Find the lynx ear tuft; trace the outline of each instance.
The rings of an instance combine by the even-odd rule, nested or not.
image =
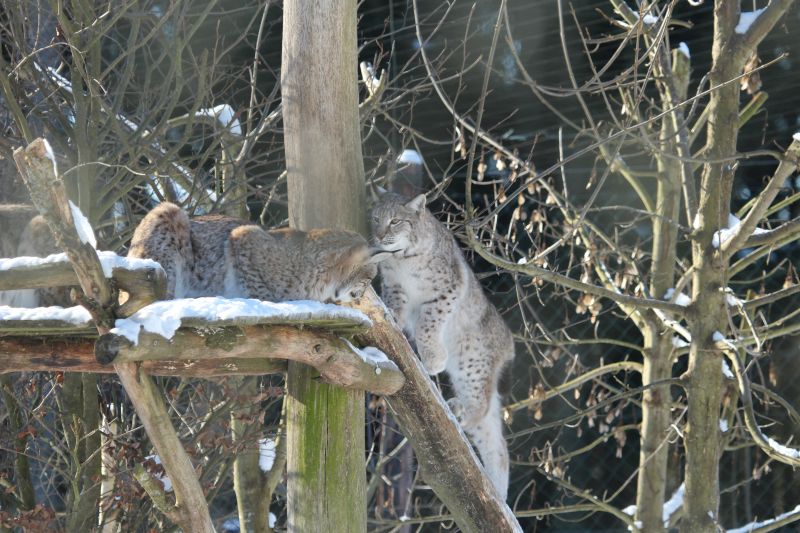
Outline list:
[[[384,194],[388,193],[388,190],[376,184],[373,184],[369,187],[371,199],[373,203],[377,203]]]
[[[406,204],[406,207],[417,213],[424,209],[426,204],[426,198],[425,194],[420,194]]]

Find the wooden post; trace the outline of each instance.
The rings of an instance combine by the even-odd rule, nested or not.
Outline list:
[[[281,82],[288,181],[290,224],[297,229],[328,227],[366,231],[365,191],[359,125],[357,83],[356,0],[286,0],[284,7]],[[289,531],[322,531],[356,533],[366,531],[365,425],[364,394],[317,383],[310,379],[312,370],[304,365],[290,362],[287,380],[288,486]]]

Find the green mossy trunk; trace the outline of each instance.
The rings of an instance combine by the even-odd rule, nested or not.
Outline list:
[[[356,0],[290,0],[285,2],[281,78],[289,200],[290,225],[299,229],[328,227],[366,232],[366,201],[358,109],[356,25]],[[316,383],[314,371],[302,364],[290,363],[287,379],[287,454],[289,531],[317,531],[356,533],[366,530],[366,495],[364,417],[364,394]]]

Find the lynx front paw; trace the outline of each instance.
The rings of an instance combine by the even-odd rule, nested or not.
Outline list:
[[[436,375],[444,371],[446,366],[447,358],[446,354],[437,354],[423,348],[421,348],[419,353],[424,366],[429,375]]]
[[[453,397],[446,401],[451,411],[460,425],[463,425],[464,417],[464,408],[462,402],[457,398]]]

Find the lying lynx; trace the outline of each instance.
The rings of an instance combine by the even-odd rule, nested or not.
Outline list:
[[[360,298],[377,273],[376,262],[382,257],[380,253],[374,255],[363,237],[351,231],[319,229],[306,232],[288,229],[266,231],[260,227],[235,218],[218,215],[201,216],[190,219],[184,210],[171,203],[162,203],[144,217],[135,231],[128,256],[157,260],[167,273],[167,298],[208,296],[247,297],[275,301],[306,299],[322,301],[344,301]]]
[[[377,246],[394,254],[379,265],[382,278],[382,297],[407,337],[415,343],[420,357],[427,371],[433,375],[446,371],[453,385],[455,397],[449,401],[451,409],[474,444],[490,478],[504,499],[507,493],[509,462],[507,447],[502,433],[501,402],[497,387],[501,371],[514,357],[513,336],[495,308],[488,300],[451,234],[425,207],[425,195],[420,195],[410,201],[393,193],[384,193],[372,211],[373,238]]]

